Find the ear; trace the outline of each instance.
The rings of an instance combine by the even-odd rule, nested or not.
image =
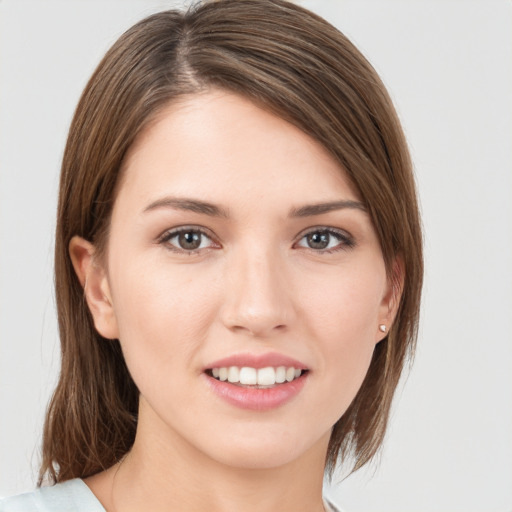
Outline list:
[[[74,236],[69,243],[69,252],[75,272],[84,290],[84,295],[93,318],[95,327],[99,334],[104,337],[110,339],[115,339],[119,337],[117,322],[114,310],[110,288],[104,267],[97,262],[95,258],[95,250],[93,245],[86,240],[78,236]]]
[[[393,262],[391,270],[391,274],[388,278],[387,283],[386,292],[381,302],[379,316],[379,324],[377,327],[376,343],[382,341],[388,334],[392,326],[399,308],[403,290],[405,273],[404,272],[404,265],[401,256],[396,256]]]

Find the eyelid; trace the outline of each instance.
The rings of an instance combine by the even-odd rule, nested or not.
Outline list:
[[[156,242],[159,244],[167,244],[168,249],[178,253],[189,254],[193,254],[214,248],[222,248],[216,236],[209,229],[202,226],[194,225],[183,225],[167,229],[157,237]],[[310,234],[318,232],[327,233],[333,235],[340,240],[339,244],[335,247],[328,249],[315,249],[301,246],[301,248],[317,253],[329,253],[349,249],[356,245],[354,237],[350,233],[343,229],[337,228],[330,226],[321,225],[310,227],[302,231],[297,235],[294,243],[294,247],[305,237]],[[191,232],[189,231],[197,232],[209,239],[212,243],[212,246],[190,250],[182,249],[167,242],[176,236],[184,232]]]
[[[329,226],[323,226],[313,226],[302,231],[297,235],[295,245],[308,235],[314,233],[319,232],[328,233],[333,235],[340,239],[340,243],[336,247],[328,249],[315,249],[301,246],[301,248],[317,253],[330,253],[349,249],[355,247],[356,242],[353,236],[346,230]]]
[[[156,242],[159,244],[167,244],[168,249],[178,253],[189,254],[193,254],[214,248],[220,248],[221,246],[216,237],[210,230],[202,226],[194,225],[183,225],[167,229],[156,238]],[[217,247],[209,247],[200,249],[190,250],[182,249],[173,245],[168,243],[172,238],[184,232],[197,232],[206,237],[212,242],[212,245]]]

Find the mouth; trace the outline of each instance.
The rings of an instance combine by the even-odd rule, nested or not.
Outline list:
[[[303,369],[292,366],[276,366],[278,367],[269,366],[261,368],[257,368],[246,366],[241,367],[237,366],[223,366],[207,369],[205,371],[206,375],[220,382],[226,382],[238,387],[258,389],[267,389],[272,388],[295,381],[306,375],[308,370]]]
[[[260,354],[240,353],[231,355],[225,358],[210,362],[203,370],[202,374],[209,389],[223,401],[238,408],[261,412],[279,408],[292,401],[299,395],[309,379],[310,369],[300,361],[276,352],[271,352]]]

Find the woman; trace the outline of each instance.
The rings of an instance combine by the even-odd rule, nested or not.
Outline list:
[[[324,471],[331,473],[339,460],[357,469],[373,458],[383,439],[393,394],[405,361],[415,344],[422,275],[421,234],[411,166],[404,137],[389,97],[372,67],[343,35],[319,17],[283,0],[223,0],[204,3],[186,13],[168,11],[149,17],[127,31],[108,52],[85,89],[72,122],[61,173],[55,263],[57,300],[62,348],[62,374],[47,413],[40,480],[58,484],[1,503],[0,510],[28,509],[118,511],[143,510],[329,510],[321,495]]]

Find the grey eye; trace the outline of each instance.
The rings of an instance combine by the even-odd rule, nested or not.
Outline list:
[[[186,250],[193,250],[198,249],[201,245],[203,235],[200,232],[189,231],[180,233],[176,238],[178,242],[179,247]]]
[[[331,235],[327,232],[314,232],[306,235],[306,241],[308,246],[313,249],[324,249],[328,248],[331,239]]]
[[[351,236],[341,231],[325,228],[327,229],[317,229],[303,235],[297,244],[297,246],[318,251],[335,251],[350,248],[354,246],[354,242]]]
[[[215,246],[215,244],[210,237],[200,230],[198,229],[185,228],[183,229],[171,231],[161,238],[160,242],[167,245],[171,249],[178,252],[186,252],[191,253],[203,249]]]

